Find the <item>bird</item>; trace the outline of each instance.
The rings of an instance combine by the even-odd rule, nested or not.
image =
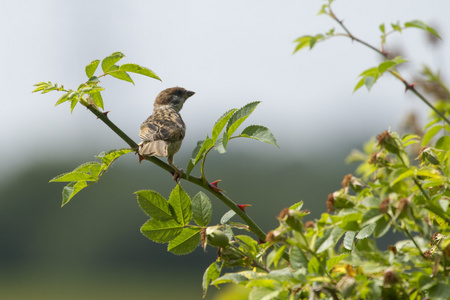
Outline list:
[[[179,112],[187,99],[196,93],[181,87],[173,87],[164,90],[159,93],[154,101],[153,112],[140,126],[139,136],[141,140],[138,151],[139,155],[143,157],[155,156],[162,157],[167,157],[168,164],[175,170],[173,177],[175,181],[181,177],[182,171],[174,165],[174,156],[179,150],[185,136],[186,128],[185,124]]]

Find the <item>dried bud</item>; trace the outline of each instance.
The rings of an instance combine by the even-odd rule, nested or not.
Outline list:
[[[397,210],[401,211],[399,212],[403,212],[409,207],[410,201],[406,198],[401,198],[398,203],[397,206]]]
[[[341,182],[342,187],[347,188],[350,183],[353,176],[351,175],[353,174],[348,174],[344,176],[342,183]]]
[[[368,161],[369,164],[375,164],[377,161],[378,156],[378,152],[374,153],[372,153]]]
[[[395,256],[397,253],[397,248],[395,246],[389,245],[388,248],[389,252],[390,250]]]
[[[284,221],[287,215],[288,215],[289,209],[290,208],[285,208],[279,213],[278,218],[280,221]]]
[[[387,212],[389,208],[389,204],[390,200],[391,199],[387,198],[383,200],[379,207],[379,209],[381,213],[385,213]]]
[[[278,230],[271,230],[273,231],[269,231],[266,236],[266,241],[269,242],[276,242],[280,241],[285,240],[285,237],[283,237],[281,232]]]
[[[275,236],[274,231],[269,231],[266,236],[266,241],[269,242],[274,242],[275,240]]]
[[[438,239],[439,235],[439,233],[437,232],[435,233],[434,233],[432,237],[432,241],[434,242]]]
[[[378,142],[378,146],[383,146],[391,137],[390,132],[387,130],[383,131],[383,132],[376,136]]]
[[[328,195],[326,202],[327,208],[327,212],[330,212],[334,210],[334,203],[335,201],[333,193],[332,193]]]
[[[309,222],[308,220],[305,224],[305,228],[314,228],[316,225],[314,221],[309,220]]]
[[[428,251],[427,249],[424,253],[424,256],[427,258],[431,258],[433,253],[432,252],[430,249]]]
[[[392,285],[398,282],[398,280],[397,276],[394,271],[393,268],[387,268],[384,272],[383,281],[383,285]]]

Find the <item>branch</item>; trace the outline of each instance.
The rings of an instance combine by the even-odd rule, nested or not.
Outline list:
[[[210,192],[232,210],[248,225],[250,229],[261,241],[265,241],[266,237],[266,233],[242,210],[228,197],[222,193],[213,190],[210,186],[209,182],[201,178],[192,176],[187,176],[183,171],[181,178],[192,183],[197,185]],[[88,109],[109,127],[133,149],[137,150],[139,146],[127,135],[110,120],[107,115],[98,110],[84,99],[80,99],[80,103]],[[173,172],[172,167],[156,157],[145,157],[145,159],[151,162],[169,172]]]

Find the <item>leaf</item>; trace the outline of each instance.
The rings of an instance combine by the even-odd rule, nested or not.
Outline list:
[[[119,70],[122,71],[130,72],[135,73],[149,77],[156,79],[161,81],[161,80],[154,72],[147,68],[136,64],[131,63],[127,63],[120,66]]]
[[[242,137],[246,137],[251,138],[256,140],[274,145],[279,148],[279,147],[275,138],[271,132],[268,128],[260,125],[253,125],[246,127],[239,136]]]
[[[70,93],[71,92],[69,92],[65,93],[62,97],[61,96],[58,100],[55,105],[56,106],[69,100],[68,97]]]
[[[438,38],[441,39],[441,37],[437,31],[433,28],[429,26],[422,21],[418,20],[412,20],[414,21],[407,22],[404,24],[405,28],[413,27],[421,29],[426,31],[432,34]]]
[[[169,204],[167,200],[158,193],[154,191],[150,190],[141,190],[134,193],[138,196],[137,197],[139,206],[147,215],[155,219],[162,221],[174,219],[172,215],[171,209]]]
[[[192,218],[192,207],[191,209],[192,204],[191,200],[187,193],[182,189],[180,184],[177,184],[175,188],[172,191],[169,198],[169,203],[173,208],[175,219],[183,226],[188,225]]]
[[[229,210],[228,212],[223,215],[220,221],[220,224],[225,224],[236,214],[233,210]]]
[[[104,108],[103,100],[100,92],[90,93],[91,98],[95,105],[103,110]]]
[[[290,263],[295,270],[299,269],[303,267],[306,268],[308,264],[308,260],[304,252],[299,247],[295,246],[293,246],[290,251]]]
[[[442,125],[436,125],[432,127],[428,129],[428,130],[425,134],[422,140],[422,146],[426,146],[437,133],[439,133],[440,130],[444,128],[444,126]]]
[[[360,80],[356,85],[353,91],[353,93],[363,86],[365,81],[365,78],[364,77],[360,79]]]
[[[167,250],[177,255],[184,255],[194,251],[200,242],[201,237],[200,233],[202,228],[195,228],[189,227],[183,229],[179,235],[169,242]]]
[[[385,32],[385,24],[384,23],[379,26],[380,31],[384,34]]]
[[[211,138],[214,143],[215,143],[220,133],[223,129],[233,114],[237,109],[231,109],[223,114],[216,122],[213,128],[212,132],[212,136]]]
[[[65,173],[57,176],[50,180],[50,182],[64,182],[83,181],[94,181],[97,179],[91,175],[87,173],[83,172],[72,171],[72,172]]]
[[[119,52],[116,52],[104,58],[101,63],[102,68],[103,72],[107,73],[115,64],[117,62],[122,59],[125,55],[123,53]],[[87,77],[92,77],[90,76],[89,76]]]
[[[129,148],[123,148],[121,149],[117,149],[111,150],[107,152],[101,152],[98,156],[97,154],[96,158],[100,159],[105,166],[109,166],[117,159],[123,155],[124,155],[133,151]]]
[[[150,219],[143,225],[140,230],[142,234],[151,240],[158,243],[164,243],[169,242],[181,233],[183,229],[183,226],[173,219],[163,221],[155,219]]]
[[[71,182],[63,188],[62,194],[62,198],[63,198],[61,207],[62,207],[66,204],[80,191],[87,186],[86,181],[79,181],[75,182]]]
[[[115,65],[113,65],[109,70],[106,74],[110,75],[118,79],[133,83],[134,85],[134,82],[128,73],[119,70],[119,66]]]
[[[275,255],[273,259],[273,262],[276,268],[278,265],[279,261],[282,257],[285,252],[285,251],[287,247],[286,243],[285,245],[283,245],[277,250]]]
[[[91,78],[94,74],[100,62],[100,60],[95,60],[93,61],[85,67],[85,72],[88,78]]]
[[[213,281],[217,279],[220,275],[220,273],[222,269],[222,265],[221,263],[216,261],[211,264],[205,271],[203,277],[202,283],[203,293],[203,298],[205,297],[209,286],[211,281]]]
[[[228,273],[218,278],[211,283],[214,284],[216,286],[219,284],[229,283],[233,283],[238,284],[242,282],[247,282],[249,279],[245,276],[243,274],[237,273]]]
[[[373,232],[376,226],[376,222],[374,222],[364,227],[356,236],[356,238],[361,240],[362,239],[368,238]]]
[[[227,124],[226,131],[228,139],[232,136],[232,135],[237,129],[248,117],[254,110],[256,107],[260,102],[261,101],[255,101],[257,102],[252,102],[239,109],[232,115]],[[226,148],[226,146],[224,143],[224,147]]]
[[[398,56],[391,60],[387,60],[383,62],[378,66],[379,76],[381,75],[388,70],[396,66],[405,62],[407,62],[408,61],[404,59],[399,56]]]
[[[354,231],[347,231],[345,234],[343,243],[344,247],[348,250],[352,250],[353,248],[353,242],[356,235],[356,232]]]
[[[313,256],[309,262],[308,263],[308,268],[307,266],[308,272],[308,273],[313,274],[323,274],[323,270],[322,270],[320,261],[318,260],[316,256]]]
[[[196,194],[192,200],[192,204],[193,218],[195,223],[200,226],[207,226],[209,223],[211,219],[212,215],[212,205],[210,200],[206,194],[200,191]]]
[[[346,258],[351,254],[349,253],[342,253],[341,255],[335,256],[331,258],[327,261],[327,271],[329,271],[334,267],[342,260]]]
[[[187,175],[189,175],[195,167],[200,161],[203,157],[203,156],[208,149],[214,146],[212,139],[207,136],[205,140],[197,142],[197,146],[196,147],[193,151],[191,155],[191,158],[188,164],[187,169]]]
[[[345,231],[341,228],[336,226],[336,227],[331,228],[327,228],[324,233],[323,236],[316,240],[315,246],[317,254],[322,252],[335,245],[343,233]]]
[[[450,150],[450,137],[446,135],[438,139],[438,140],[435,145],[437,149],[443,150],[447,151]]]
[[[370,91],[373,86],[377,80],[379,78],[376,76],[366,76],[364,79],[364,84],[369,91]]]

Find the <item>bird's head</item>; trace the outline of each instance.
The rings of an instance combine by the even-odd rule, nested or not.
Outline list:
[[[184,102],[190,97],[195,94],[195,92],[189,91],[181,87],[172,87],[174,88],[169,88],[159,93],[155,100],[154,105],[154,110],[166,106],[168,106],[174,109],[178,112],[182,109]]]

